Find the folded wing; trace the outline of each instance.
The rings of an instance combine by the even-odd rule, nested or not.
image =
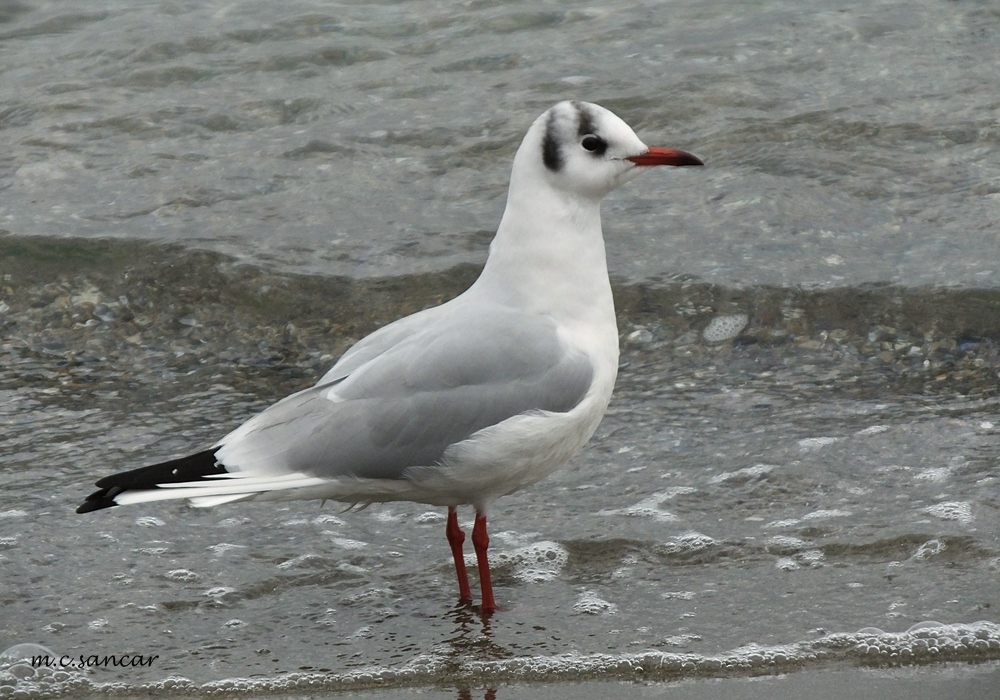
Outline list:
[[[383,479],[403,478],[408,467],[435,465],[449,446],[466,439],[478,431],[520,414],[533,411],[567,412],[579,403],[590,387],[594,372],[588,357],[568,346],[550,318],[491,306],[489,317],[472,322],[455,313],[403,338],[345,376],[294,394],[263,412],[220,441],[216,457],[229,470],[248,474],[304,474],[321,478],[352,477]]]

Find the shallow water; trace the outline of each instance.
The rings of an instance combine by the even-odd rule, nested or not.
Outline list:
[[[606,217],[612,271],[633,282],[681,272],[723,284],[1000,284],[994,241],[1000,203],[996,95],[1000,93],[997,8],[990,2],[757,2],[585,3],[504,1],[344,3],[308,2],[81,2],[72,6],[31,0],[10,5],[0,18],[4,108],[0,120],[8,150],[0,165],[0,226],[16,233],[181,241],[276,266],[326,274],[383,276],[448,268],[459,262],[480,261],[501,213],[512,154],[530,121],[553,102],[571,97],[600,102],[620,112],[647,141],[693,150],[710,166],[651,175],[611,196]]]
[[[474,610],[457,606],[442,511],[406,503],[349,513],[313,502],[238,504],[202,510],[175,503],[144,504],[77,517],[72,511],[99,475],[203,447],[268,403],[317,379],[331,360],[326,353],[389,318],[459,292],[475,270],[386,281],[297,277],[234,265],[227,258],[175,249],[48,242],[50,252],[72,251],[62,263],[25,243],[3,248],[22,284],[8,295],[2,369],[5,481],[0,507],[6,591],[3,629],[11,641],[43,643],[59,654],[159,654],[153,667],[91,671],[88,682],[127,681],[140,694],[177,674],[198,685],[240,676],[257,680],[230,689],[326,688],[632,677],[631,666],[656,664],[649,678],[749,675],[835,664],[892,664],[1000,658],[1000,631],[994,623],[999,565],[997,379],[996,292],[878,287],[806,292],[780,288],[729,289],[700,284],[617,288],[623,356],[616,396],[593,442],[565,468],[538,486],[498,501],[491,514],[499,613],[485,624]],[[346,302],[321,321],[315,307],[334,297]],[[707,341],[709,328],[736,329],[737,337]],[[935,634],[934,652],[915,653],[921,635]],[[908,629],[927,620],[962,626]]]
[[[505,2],[360,4],[264,3],[53,4],[32,2],[0,6],[1,122],[8,149],[0,161],[0,451],[1,646],[41,643],[59,655],[157,654],[152,666],[60,671],[0,670],[0,698],[27,688],[42,694],[120,693],[273,692],[424,686],[499,688],[499,697],[518,697],[510,683],[607,680],[668,680],[1000,658],[997,618],[1000,293],[995,240],[998,214],[996,12],[989,3],[703,3],[572,5]],[[510,157],[532,117],[565,96],[592,99],[618,110],[650,142],[693,149],[710,167],[647,176],[609,198],[604,219],[624,353],[615,399],[593,442],[556,476],[496,504],[491,519],[500,611],[487,625],[473,609],[457,607],[442,512],[404,503],[343,514],[334,503],[238,504],[203,511],[164,502],[77,516],[72,511],[98,476],[205,447],[255,411],[316,379],[351,342],[386,322],[459,294],[474,278],[502,208]]]

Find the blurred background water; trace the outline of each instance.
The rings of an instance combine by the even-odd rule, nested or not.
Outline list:
[[[151,668],[40,673],[0,671],[0,697],[27,688],[48,695],[89,692],[113,680],[138,695],[235,678],[233,691],[408,685],[500,685],[520,679],[562,680],[659,678],[749,675],[827,664],[868,665],[999,658],[998,348],[1000,344],[1000,123],[1000,11],[994,2],[515,2],[47,2],[0,2],[0,456],[0,646],[41,643],[59,654],[160,654]],[[387,321],[459,294],[474,278],[503,208],[511,158],[528,124],[552,103],[568,97],[595,101],[617,111],[649,143],[693,150],[709,167],[651,173],[608,197],[603,218],[624,351],[617,395],[593,443],[556,476],[497,504],[494,515],[500,613],[488,624],[452,603],[454,585],[440,512],[404,503],[344,515],[329,504],[240,504],[205,511],[168,502],[77,516],[71,511],[100,475],[203,448],[257,410],[316,379],[350,343]]]

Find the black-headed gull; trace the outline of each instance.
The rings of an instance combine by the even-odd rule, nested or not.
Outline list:
[[[397,320],[359,341],[313,386],[281,400],[197,454],[105,477],[77,510],[78,514],[118,505],[181,498],[200,508],[239,500],[330,499],[355,504],[405,500],[449,507],[446,532],[454,557],[462,603],[472,603],[462,550],[465,537],[457,521],[457,505],[472,504],[476,513],[472,536],[482,586],[482,613],[496,610],[487,555],[487,509],[495,499],[535,483],[556,470],[589,440],[601,420],[611,396],[618,368],[618,336],[600,217],[600,198],[651,165],[702,166],[700,159],[683,151],[646,146],[626,123],[603,106],[567,100],[550,108],[533,123],[515,155],[506,208],[480,277],[465,293],[446,303]]]

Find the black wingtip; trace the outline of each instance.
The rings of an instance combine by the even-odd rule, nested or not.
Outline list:
[[[114,498],[124,490],[116,486],[99,490],[89,495],[81,505],[74,511],[78,514],[88,513],[94,511],[119,505],[115,502]]]
[[[160,484],[197,481],[208,476],[218,475],[227,473],[225,467],[216,461],[215,454],[218,448],[208,450],[184,457],[108,476],[95,483],[101,489],[88,496],[82,504],[76,509],[76,513],[81,514],[116,506],[115,498],[126,490],[146,490],[159,488]]]

